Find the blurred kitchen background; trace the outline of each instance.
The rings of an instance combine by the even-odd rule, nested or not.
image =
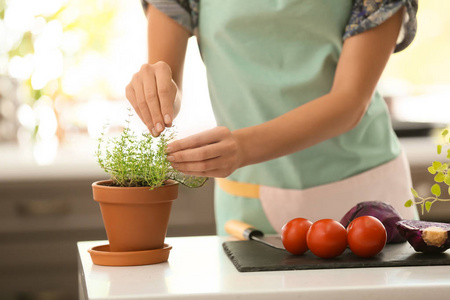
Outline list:
[[[91,182],[108,177],[96,164],[94,156],[96,141],[105,123],[110,123],[110,131],[120,131],[127,114],[124,90],[132,76],[146,60],[146,20],[139,0],[39,0],[0,0],[0,299],[66,299],[77,299],[77,241],[106,239],[98,205],[92,199]],[[450,124],[450,20],[447,14],[450,9],[450,1],[429,0],[420,2],[417,35],[412,45],[404,51],[393,56],[379,85],[390,108],[393,123],[411,163],[414,186],[420,195],[428,195],[434,178],[426,169],[434,160],[446,158],[436,154],[436,143],[440,143],[439,133]],[[184,75],[184,100],[181,113],[176,122],[178,138],[216,126],[209,102],[204,71],[194,36],[189,43]],[[203,235],[215,234],[213,212],[213,181],[209,180],[205,187],[198,189],[181,188],[179,198],[174,204],[168,231],[168,236]],[[430,213],[423,215],[423,220],[450,221],[450,204],[435,203]],[[143,126],[135,119],[132,124],[134,130],[142,130]]]

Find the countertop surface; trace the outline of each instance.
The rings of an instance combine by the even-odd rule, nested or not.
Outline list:
[[[79,273],[80,296],[86,300],[115,299],[233,299],[407,299],[447,299],[450,292],[450,266],[416,267],[335,269],[239,273],[226,255],[222,247],[222,243],[233,238],[211,236],[203,237],[185,237],[167,238],[165,242],[173,246],[168,262],[154,265],[130,267],[108,267],[93,265],[87,250],[94,246],[108,243],[104,241],[78,242],[80,260]]]

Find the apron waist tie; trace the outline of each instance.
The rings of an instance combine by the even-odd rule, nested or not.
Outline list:
[[[229,180],[224,178],[216,178],[215,181],[222,190],[229,194],[236,196],[250,198],[258,198],[259,200],[260,194],[260,186],[257,184],[245,183],[234,181]]]

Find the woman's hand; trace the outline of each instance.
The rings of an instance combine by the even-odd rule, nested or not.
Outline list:
[[[164,62],[160,61],[154,64],[144,64],[137,73],[134,74],[131,81],[126,88],[126,96],[129,101],[140,118],[147,127],[153,136],[158,136],[166,127],[170,127],[174,118],[174,107],[178,92],[178,88],[175,82],[172,78],[172,72],[170,66]]]
[[[185,174],[208,177],[227,177],[237,169],[243,165],[243,157],[241,147],[238,140],[228,128],[224,127],[217,127],[186,138],[170,143],[167,148],[168,158],[174,168]]]

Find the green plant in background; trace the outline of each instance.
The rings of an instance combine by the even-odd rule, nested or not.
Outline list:
[[[62,54],[64,61],[64,68],[66,69],[74,66],[81,62],[89,53],[105,53],[108,49],[108,42],[116,35],[111,29],[119,8],[118,1],[99,0],[93,3],[89,0],[71,1],[60,0],[54,1],[55,11],[46,12],[39,10],[39,4],[35,7],[22,7],[23,12],[20,16],[29,16],[35,25],[25,29],[8,29],[7,15],[8,8],[17,12],[16,3],[12,1],[0,0],[0,18],[6,26],[5,33],[8,39],[15,39],[15,43],[6,43],[0,53],[1,57],[6,55],[8,63],[15,57],[23,58],[29,55],[36,56],[36,42],[43,33],[45,26],[53,22],[54,28],[61,28],[65,40],[72,39],[72,47],[64,47],[63,42],[47,41],[43,44],[54,42],[52,47]],[[29,90],[32,101],[38,101],[44,94],[54,99],[59,95],[65,95],[61,81],[62,73],[55,78],[50,78],[41,84],[33,85],[31,72],[28,78],[20,78]],[[60,36],[49,30],[53,34],[52,38],[60,40]],[[73,47],[77,48],[74,52]]]
[[[105,99],[112,100],[123,99],[111,89],[110,77],[99,71],[100,67],[92,63],[100,61],[99,57],[107,57],[113,43],[122,33],[114,30],[123,6],[124,0],[81,0],[77,1],[57,0],[33,1],[39,4],[31,5],[32,1],[0,0],[0,33],[2,44],[0,48],[0,79],[5,78],[15,82],[20,95],[17,106],[25,107],[21,112],[31,112],[18,120],[30,135],[30,139],[33,143],[43,139],[50,140],[50,136],[56,136],[61,141],[67,128],[87,126],[80,117],[67,116],[68,107],[72,107],[79,103],[85,103],[90,100],[88,95],[102,95]],[[40,128],[53,128],[53,119],[56,123],[55,132],[38,135]],[[46,112],[52,110],[52,118],[41,115],[43,106]],[[19,121],[26,118],[27,122]],[[60,119],[60,114],[66,116]]]
[[[171,179],[189,187],[200,187],[206,182],[207,178],[203,177],[188,176],[172,168],[167,158],[166,151],[167,145],[174,138],[174,133],[173,129],[166,129],[157,139],[148,133],[143,133],[140,137],[130,130],[130,119],[127,119],[127,124],[120,136],[106,139],[104,131],[98,141],[98,147],[96,153],[97,161],[101,168],[111,175],[110,176],[115,186],[128,187],[150,187],[150,189],[156,188],[162,186],[166,180]]]
[[[411,188],[412,193],[415,198],[414,200],[408,200],[405,204],[406,207],[409,207],[413,205],[420,205],[422,213],[423,214],[425,208],[427,212],[429,212],[433,203],[437,201],[444,201],[450,202],[450,199],[440,198],[442,193],[440,183],[445,183],[448,187],[447,193],[450,197],[450,181],[449,162],[445,163],[438,161],[434,161],[431,166],[428,167],[428,171],[435,176],[434,177],[435,184],[431,188],[431,193],[435,196],[425,197],[425,198],[418,195],[414,188]],[[450,145],[450,138],[448,135],[449,132],[446,128],[441,134],[444,141],[444,145],[440,144],[437,145],[437,153],[440,155],[446,155],[446,158],[450,159],[450,148],[445,152],[442,146],[446,146]]]

